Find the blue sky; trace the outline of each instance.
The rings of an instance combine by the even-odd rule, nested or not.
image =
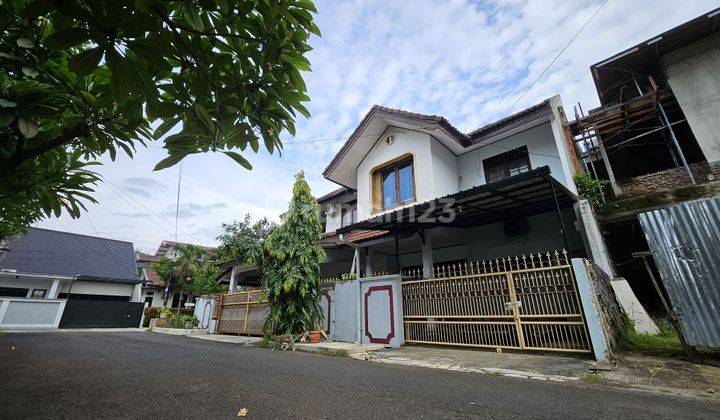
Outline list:
[[[322,178],[323,169],[373,103],[415,112],[443,115],[462,131],[469,131],[558,93],[568,111],[579,101],[586,110],[598,105],[588,66],[718,6],[715,0],[610,0],[565,53],[515,107],[510,107],[603,1],[599,0],[411,1],[318,1],[316,21],[324,36],[312,39],[313,51],[308,55],[314,71],[306,74],[312,118],[297,120],[297,137],[287,138],[283,156],[262,153],[248,156],[255,169],[246,171],[221,153],[189,157],[182,163],[178,240],[213,245],[223,223],[242,218],[245,213],[274,219],[287,208],[294,172],[304,170],[316,196],[338,187]],[[77,221],[64,216],[38,223],[42,227],[94,235],[93,225],[101,236],[132,241],[138,249],[153,253],[162,239],[174,239],[175,207],[179,167],[153,173],[154,164],[165,156],[159,144],[153,144],[132,159],[122,156],[99,169],[106,182],[97,188],[98,205],[88,205],[89,212]]]

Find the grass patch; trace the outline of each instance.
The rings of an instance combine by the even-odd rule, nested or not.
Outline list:
[[[323,349],[318,353],[323,355],[337,357],[347,357],[350,355],[349,354],[346,350],[342,349]]]
[[[654,320],[660,331],[660,334],[654,334],[638,333],[635,329],[632,321],[626,318],[626,325],[625,330],[621,331],[617,339],[620,350],[654,356],[683,356],[685,353],[677,333],[666,319],[658,319]]]
[[[600,384],[604,381],[603,380],[601,376],[594,372],[589,372],[581,378],[582,382],[586,383],[587,384]]]

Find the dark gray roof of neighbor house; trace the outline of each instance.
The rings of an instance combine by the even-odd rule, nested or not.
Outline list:
[[[139,283],[143,281],[138,278],[133,244],[129,242],[31,227],[26,234],[10,239],[8,252],[0,258],[0,269],[16,270],[17,274],[38,274],[42,275],[77,276],[82,280],[129,283]]]
[[[354,190],[346,187],[341,187],[317,198],[316,201],[320,204],[337,197],[339,197],[347,193],[354,193]]]

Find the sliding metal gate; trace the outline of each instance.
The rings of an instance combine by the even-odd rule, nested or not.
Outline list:
[[[262,335],[262,329],[267,316],[267,300],[261,299],[260,290],[252,290],[250,291],[224,293],[219,296],[217,310],[217,323],[216,332],[220,334]]]
[[[572,352],[590,352],[590,345],[575,281],[566,251],[541,254],[435,267],[432,279],[403,282],[403,301],[405,340],[410,343],[421,343],[480,347]]]

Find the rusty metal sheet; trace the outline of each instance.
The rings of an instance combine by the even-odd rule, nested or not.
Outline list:
[[[680,321],[687,344],[720,347],[720,196],[710,199],[688,202],[640,214],[640,222],[660,275],[673,307]]]

